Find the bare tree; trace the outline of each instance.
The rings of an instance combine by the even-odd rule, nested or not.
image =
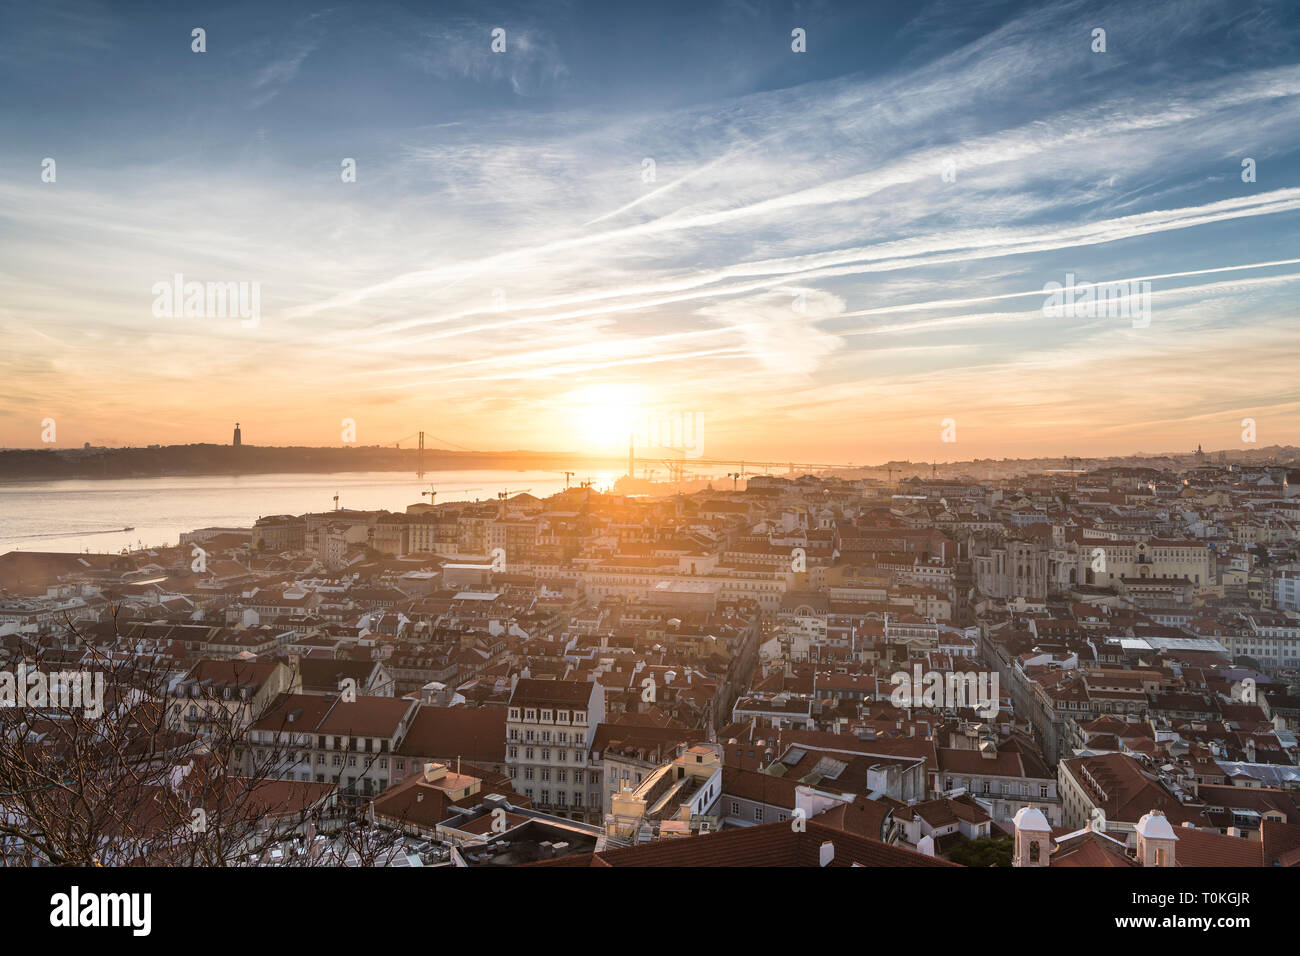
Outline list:
[[[392,858],[403,838],[399,828],[376,826],[355,800],[344,799],[336,783],[295,781],[290,770],[296,763],[293,728],[285,725],[269,744],[252,745],[247,728],[259,716],[239,686],[187,686],[178,702],[173,666],[123,647],[116,626],[111,638],[93,643],[68,619],[62,649],[34,642],[8,672],[15,705],[0,707],[0,864],[89,866],[374,865]],[[175,717],[181,706],[200,710],[199,731],[182,729]]]

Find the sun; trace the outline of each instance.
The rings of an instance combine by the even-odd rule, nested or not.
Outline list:
[[[639,386],[620,384],[602,384],[580,388],[569,394],[564,403],[569,412],[572,433],[588,448],[604,452],[624,448],[636,426],[639,407],[643,405],[644,391]]]

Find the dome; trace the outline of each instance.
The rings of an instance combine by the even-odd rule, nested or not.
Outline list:
[[[1017,831],[1023,830],[1035,832],[1046,832],[1050,833],[1051,829],[1049,822],[1041,811],[1034,807],[1029,806],[1020,808],[1013,818],[1014,826]]]
[[[1135,829],[1137,834],[1147,839],[1154,839],[1177,840],[1177,836],[1168,820],[1160,810],[1153,810],[1140,818]]]

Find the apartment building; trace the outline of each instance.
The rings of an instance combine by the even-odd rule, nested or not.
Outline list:
[[[171,689],[167,704],[166,721],[168,728],[193,733],[201,737],[210,734],[223,737],[246,728],[270,708],[280,695],[295,692],[301,688],[301,679],[293,667],[284,661],[200,660]]]
[[[506,728],[506,770],[516,791],[526,796],[537,808],[567,818],[597,822],[601,819],[602,793],[599,765],[591,759],[595,730],[605,716],[605,691],[599,682],[523,679],[518,680],[509,699]]]
[[[376,795],[407,775],[394,765],[394,755],[408,733],[420,705],[416,699],[358,696],[351,701],[342,695],[331,697],[297,693],[284,696],[266,714],[249,728],[249,746],[243,755],[246,773],[282,779],[336,784],[345,799]]]

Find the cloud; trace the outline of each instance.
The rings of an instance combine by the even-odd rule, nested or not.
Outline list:
[[[483,446],[546,444],[561,422],[522,422],[519,409],[543,407],[556,386],[635,384],[703,413],[741,448],[863,450],[860,409],[871,408],[873,446],[890,455],[923,448],[934,422],[960,408],[963,440],[988,452],[1024,441],[1130,441],[1127,422],[1201,422],[1212,407],[1268,406],[1297,426],[1279,356],[1294,355],[1295,340],[1280,320],[1298,263],[1277,251],[1294,245],[1300,201],[1300,66],[1257,55],[1253,42],[1271,23],[1208,0],[1191,8],[1106,8],[1110,60],[1089,52],[1084,10],[1064,3],[1024,13],[978,8],[935,45],[917,44],[885,68],[733,94],[725,83],[660,108],[652,97],[625,108],[583,95],[597,74],[563,21],[467,18],[405,29],[407,57],[393,60],[413,99],[435,97],[416,125],[379,110],[344,135],[316,130],[332,103],[295,128],[268,109],[257,119],[264,139],[236,126],[231,151],[200,169],[171,149],[132,148],[150,161],[63,164],[57,189],[15,180],[0,184],[1,294],[15,321],[48,337],[79,370],[56,390],[87,410],[124,402],[145,410],[174,399],[178,379],[188,380],[183,422],[223,417],[235,394],[279,421],[307,420],[296,441],[342,406],[407,432],[438,408]],[[1093,280],[1150,277],[1159,311],[1145,335],[1103,323],[1043,322],[1041,287],[1070,273]],[[234,323],[156,320],[148,310],[149,285],[178,271],[198,279],[262,282],[264,321],[253,336]],[[239,92],[260,106],[292,86],[295,104],[311,102],[303,65],[335,53],[332,21],[312,24],[242,77]],[[1217,352],[1266,370],[1243,383],[1197,372]],[[0,368],[36,368],[49,342],[21,334]],[[946,9],[924,9],[898,43],[913,44]],[[359,182],[339,183],[339,156],[359,155]],[[129,396],[113,386],[126,355],[137,378]],[[202,375],[177,370],[181,354],[203,355]],[[1258,183],[1240,181],[1241,157],[1260,162]],[[1188,68],[1188,50],[1215,49],[1200,71]],[[507,53],[491,53],[491,29],[506,28]],[[1104,394],[1104,414],[1077,395]],[[643,158],[655,160],[655,180],[643,178]]]

